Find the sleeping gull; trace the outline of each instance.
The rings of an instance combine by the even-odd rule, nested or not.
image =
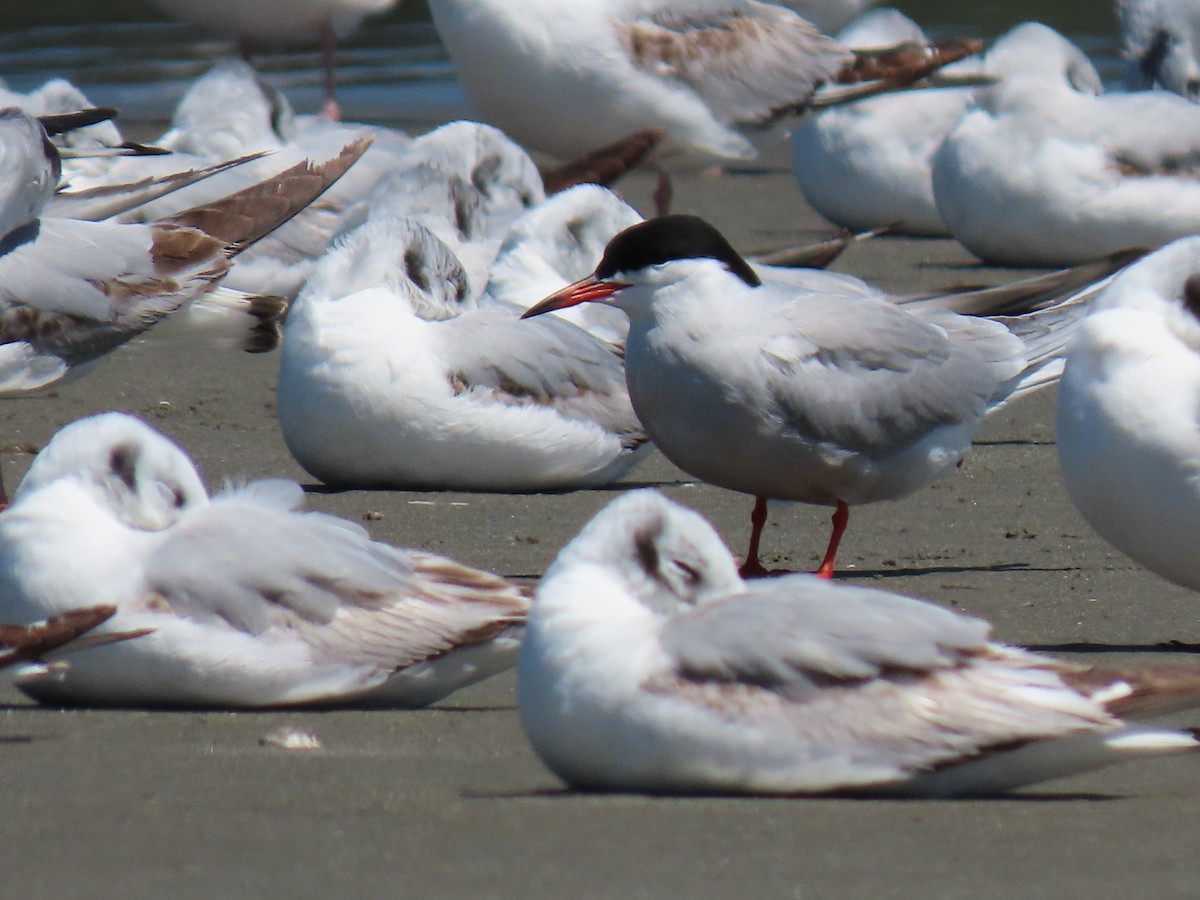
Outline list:
[[[743,583],[728,551],[705,519],[646,490],[614,500],[561,552],[538,586],[518,667],[518,708],[523,727],[538,756],[572,788],[660,793],[818,794],[851,792],[916,796],[988,795],[1144,755],[1194,751],[1200,743],[1190,732],[1132,724],[1125,719],[1200,704],[1200,671],[1195,666],[1116,669],[1066,663],[995,642],[986,622],[893,593],[834,584],[807,574]]]

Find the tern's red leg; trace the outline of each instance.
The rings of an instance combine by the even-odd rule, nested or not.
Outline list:
[[[848,523],[849,515],[848,507],[844,502],[839,500],[832,517],[832,531],[829,543],[822,563],[815,573],[820,577],[832,579],[834,571],[834,563],[840,542]]]
[[[757,497],[751,516],[752,529],[746,559],[744,563],[739,570],[739,574],[744,578],[765,576],[770,573],[761,564],[759,560],[759,545],[762,531],[767,519],[767,500],[762,497]]]
[[[670,211],[671,201],[673,197],[673,187],[669,176],[665,171],[660,172],[653,196],[657,216],[663,216],[668,215]]]
[[[340,121],[340,110],[336,98],[336,78],[335,74],[337,38],[331,22],[327,20],[321,24],[318,34],[319,38],[324,77],[325,102],[322,115],[327,119],[333,121]]]

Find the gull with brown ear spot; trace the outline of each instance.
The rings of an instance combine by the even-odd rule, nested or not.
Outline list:
[[[1058,398],[1057,445],[1063,481],[1071,501],[1100,536],[1138,563],[1174,583],[1200,591],[1200,433],[1200,237],[1178,240],[1127,269],[1096,299],[1094,311],[1083,320],[1071,344]]]
[[[69,613],[91,600],[117,608],[96,634],[143,632],[137,639],[92,646],[73,655],[69,667],[48,667],[21,672],[16,683],[27,694],[45,703],[102,706],[241,708],[313,705],[418,707],[513,665],[529,603],[525,590],[504,579],[435,555],[376,542],[354,522],[300,509],[304,492],[291,481],[259,481],[208,496],[193,462],[177,445],[130,415],[109,413],[75,421],[58,432],[35,460],[0,520],[0,621],[19,621]]]
[[[538,586],[518,667],[517,706],[527,738],[546,765],[573,789],[669,794],[868,795],[939,797],[995,795],[1020,787],[1145,756],[1198,751],[1200,742],[1191,731],[1140,724],[1136,719],[1200,705],[1200,666],[1114,668],[1068,663],[996,642],[986,622],[920,600],[801,575],[744,583],[721,540],[703,518],[650,491],[629,493],[604,509],[562,550]]]

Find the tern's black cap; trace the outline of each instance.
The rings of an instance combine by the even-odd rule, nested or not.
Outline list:
[[[676,260],[709,258],[721,262],[734,274],[749,286],[756,287],[762,284],[756,273],[718,230],[701,218],[689,215],[669,215],[651,219],[629,227],[612,238],[595,273],[598,278],[610,278],[620,271],[630,272]]]

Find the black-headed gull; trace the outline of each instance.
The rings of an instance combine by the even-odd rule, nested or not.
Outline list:
[[[85,602],[115,604],[118,613],[99,631],[153,629],[139,638],[73,653],[70,666],[20,673],[18,685],[34,698],[48,702],[97,705],[255,707],[309,704],[420,706],[514,664],[528,602],[522,590],[503,579],[438,556],[372,541],[363,529],[347,520],[297,509],[304,495],[293,482],[269,481],[228,489],[209,500],[192,461],[178,446],[130,415],[110,413],[76,421],[58,432],[37,457],[0,520],[0,618],[17,621],[61,613]]]
[[[84,367],[177,309],[212,292],[230,268],[232,257],[306,206],[345,171],[363,153],[364,145],[349,145],[339,155],[320,165],[301,164],[272,178],[224,198],[145,225],[38,218],[55,185],[58,172],[58,156],[36,121],[15,110],[0,111],[0,152],[4,158],[0,194],[0,394],[34,390],[83,372]]]
[[[944,135],[964,111],[970,95],[969,89],[960,88],[887,95],[821,111],[800,120],[792,133],[793,170],[805,197],[813,208],[832,223],[857,230],[885,226],[901,233],[929,235],[949,234],[937,213],[929,178],[929,159]],[[871,47],[915,38],[925,40],[919,26],[894,9],[881,9],[865,14],[837,36],[847,47]]]
[[[370,193],[346,211],[337,233],[346,234],[371,218],[410,218],[420,222],[448,246],[466,269],[472,294],[478,296],[487,284],[487,273],[511,224],[528,209],[546,198],[541,177],[530,155],[495,127],[474,122],[454,120],[414,140],[389,174],[382,178]]]
[[[1022,74],[1009,72],[998,84],[976,91],[974,107],[951,129],[933,157],[932,181],[938,209],[954,237],[980,258],[993,263],[1027,266],[1073,264],[1132,247],[1154,248],[1200,229],[1200,185],[1196,177],[1200,146],[1200,109],[1178,96],[1162,91],[1100,94],[1094,68],[1081,52],[1048,28],[1029,25],[1043,33],[1043,52],[1025,55],[1030,64]]]
[[[277,399],[278,420],[289,449],[305,469],[328,484],[341,486],[511,491],[558,490],[607,484],[630,469],[646,447],[646,438],[629,402],[619,349],[553,316],[531,330],[518,320],[522,309],[499,301],[477,304],[464,270],[451,251],[418,221],[376,216],[338,242],[320,262],[286,321]]]
[[[807,574],[745,584],[726,548],[704,518],[648,491],[629,494],[606,507],[563,549],[538,586],[518,666],[517,707],[531,746],[554,773],[575,788],[666,793],[813,794],[844,792],[922,796],[988,795],[1145,755],[1197,750],[1200,740],[1190,732],[1132,724],[1125,719],[1200,704],[1200,672],[1195,667],[1110,669],[1065,663],[993,641],[987,623],[925,602],[877,590],[836,585]]]
[[[755,157],[754,145],[736,129],[739,124],[760,124],[809,105],[818,89],[831,82],[869,78],[891,83],[897,68],[872,65],[856,69],[857,56],[786,7],[749,0],[694,0],[682,7],[667,0],[541,0],[516,4],[503,0],[431,0],[430,7],[437,29],[454,62],[457,74],[476,112],[528,148],[568,159],[634,131],[659,127],[667,133],[654,158],[663,166],[708,164]],[[927,73],[947,60],[938,50],[911,49],[900,65],[901,74]],[[667,209],[671,191],[664,174],[655,197],[660,214]]]
[[[1200,540],[1200,238],[1188,237],[1171,244],[1124,271],[1098,297],[1072,340],[1058,398],[1057,442],[1063,480],[1071,500],[1097,533],[1137,562],[1177,584],[1200,591],[1200,555],[1195,551]]]
[[[324,115],[335,120],[341,113],[336,98],[335,54],[337,40],[357,28],[366,16],[385,11],[395,5],[398,0],[252,0],[152,0],[155,4],[171,17],[196,24],[205,30],[223,36],[238,39],[242,55],[248,57],[255,49],[297,39],[317,39],[321,45],[325,93]]]
[[[625,310],[630,322],[625,361],[630,398],[649,436],[671,461],[697,478],[757,497],[745,572],[759,574],[758,543],[769,497],[835,506],[833,534],[818,572],[830,577],[850,505],[902,497],[955,469],[986,415],[1007,400],[1057,380],[1062,348],[1085,303],[1067,302],[1011,320],[968,317],[927,307],[907,308],[853,285],[834,292],[830,283],[818,290],[760,276],[709,223],[692,216],[667,216],[635,225],[613,238],[594,274],[551,295],[525,314],[531,316],[591,300]]]
[[[1193,102],[1200,101],[1200,5],[1192,0],[1118,0],[1117,7],[1123,52],[1126,61],[1125,84],[1131,91],[1161,87],[1181,95]]]

